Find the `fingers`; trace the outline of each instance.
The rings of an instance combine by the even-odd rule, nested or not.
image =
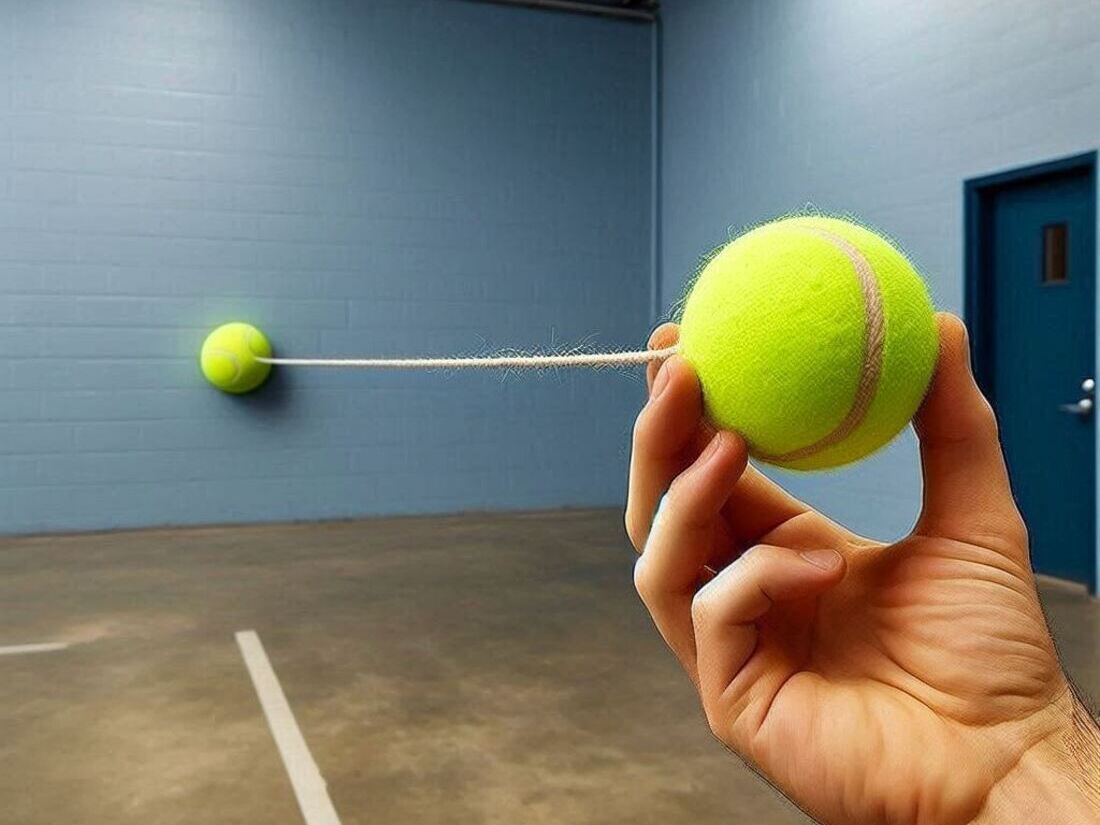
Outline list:
[[[710,722],[717,733],[729,725],[732,713],[756,703],[762,715],[752,723],[758,725],[773,696],[789,673],[780,666],[767,667],[766,672],[747,679],[737,679],[757,648],[758,634],[756,623],[777,604],[815,596],[836,585],[844,576],[846,565],[843,556],[831,549],[796,550],[760,544],[742,556],[697,593],[691,607],[699,691]]]
[[[678,356],[673,356],[664,363],[654,382],[651,396],[635,423],[629,478],[629,489],[625,520],[627,532],[635,548],[640,552],[646,543],[657,503],[672,481],[695,456],[687,454],[702,421],[702,398],[700,386],[693,370]]]
[[[809,507],[789,493],[754,467],[749,466],[743,475],[726,508],[735,539],[743,547],[757,543],[774,530],[794,518],[810,511]]]
[[[679,335],[679,324],[668,322],[658,326],[651,334],[647,346],[648,350],[658,350],[670,347],[678,343]],[[651,361],[647,366],[647,386],[651,392],[654,381],[663,362]]]
[[[1024,530],[1012,495],[993,410],[979,389],[971,371],[967,336],[963,322],[954,316],[941,312],[937,317],[940,341],[939,359],[931,388],[914,422],[920,440],[924,479],[924,503],[917,531],[954,538],[986,538],[995,535],[1017,541]]]
[[[657,503],[672,481],[712,439],[716,431],[704,417],[701,389],[691,367],[681,358],[674,356],[664,361],[647,365],[647,378],[651,395],[635,426],[626,521],[627,532],[639,553],[645,545]],[[737,544],[744,546],[755,543],[769,530],[810,509],[750,465],[727,507],[732,535]],[[648,343],[650,350],[673,346],[679,339],[679,326],[667,322],[654,330]]]
[[[719,433],[690,467],[677,478],[670,488],[641,557],[635,566],[635,585],[662,635],[684,665],[690,675],[694,675],[694,638],[691,621],[691,603],[699,584],[703,568],[713,550],[716,526],[720,512],[745,468],[747,457],[744,441],[733,433]]]

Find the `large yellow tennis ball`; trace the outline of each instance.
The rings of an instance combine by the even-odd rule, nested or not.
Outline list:
[[[905,256],[880,235],[849,221],[825,217],[792,217],[765,224],[731,241],[706,266],[688,296],[681,321],[680,351],[700,377],[708,417],[719,427],[738,431],[748,442],[753,457],[778,466],[802,470],[836,467],[862,458],[891,441],[913,417],[927,389],[937,360],[938,338],[933,309],[925,285]]]
[[[214,386],[226,392],[236,394],[246,393],[256,388],[265,381],[271,370],[271,365],[256,360],[256,357],[271,357],[272,349],[266,337],[256,328],[246,323],[234,322],[225,324],[215,329],[205,340],[201,350],[200,363],[203,374]]]

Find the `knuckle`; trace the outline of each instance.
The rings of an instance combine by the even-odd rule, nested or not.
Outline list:
[[[1027,550],[1030,545],[1030,536],[1028,528],[1023,518],[1018,509],[1014,509],[1013,516],[1008,521],[1006,529],[1008,539],[1015,544],[1020,549]]]
[[[692,468],[688,468],[674,479],[669,487],[662,509],[662,517],[668,516],[669,520],[680,530],[703,527],[713,519],[713,514],[701,504],[701,491],[697,485],[693,484]]]
[[[692,620],[695,625],[705,625],[711,622],[715,613],[715,607],[713,594],[713,590],[708,587],[704,587],[696,593],[692,600],[691,607],[691,612]]]
[[[704,713],[710,733],[717,739],[725,745],[729,732],[726,721],[713,702],[708,702],[703,705]]]
[[[982,395],[980,402],[977,406],[974,413],[974,427],[984,436],[988,439],[999,440],[999,424],[996,415],[990,402]]]

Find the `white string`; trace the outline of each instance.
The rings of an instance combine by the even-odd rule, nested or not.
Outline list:
[[[561,354],[557,355],[504,355],[477,357],[376,358],[363,359],[347,358],[299,358],[255,357],[257,362],[279,366],[340,367],[412,369],[453,368],[512,368],[531,369],[573,367],[593,367],[642,364],[667,358],[679,351],[677,345],[661,349],[621,352]]]

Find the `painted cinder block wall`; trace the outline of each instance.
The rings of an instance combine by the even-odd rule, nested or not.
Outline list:
[[[0,533],[14,532],[621,503],[631,422],[644,390],[638,373],[554,375],[424,374],[283,371],[261,394],[241,399],[218,394],[199,379],[195,356],[207,330],[232,318],[258,323],[285,355],[444,353],[575,344],[590,336],[601,346],[632,347],[643,341],[650,318],[650,30],[645,26],[448,0],[226,0],[38,0],[0,5]]]
[[[851,213],[897,237],[926,275],[939,308],[963,312],[963,181],[971,177],[1095,149],[1100,143],[1100,11],[1094,0],[998,0],[994,2],[872,2],[868,0],[665,0],[663,7],[661,300],[666,308],[674,303],[702,255],[748,224],[811,205],[825,211]],[[790,488],[844,523],[877,537],[894,538],[909,529],[919,509],[920,481],[915,439],[909,434],[870,461],[829,474],[777,474]]]

